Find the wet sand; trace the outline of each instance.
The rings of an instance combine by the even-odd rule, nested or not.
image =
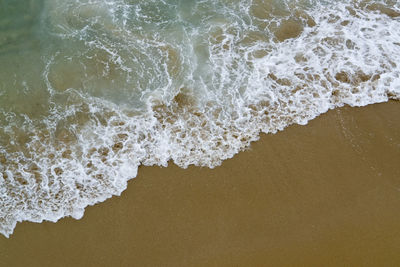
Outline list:
[[[361,266],[399,266],[400,256],[400,102],[392,102],[372,105],[361,108],[343,108],[331,111],[310,122],[307,126],[294,125],[275,135],[265,135],[249,149],[224,162],[222,166],[214,169],[192,167],[185,170],[172,166],[167,168],[141,167],[137,178],[129,182],[128,188],[122,195],[87,209],[84,218],[78,221],[70,218],[63,219],[57,223],[23,223],[18,225],[9,240],[0,235],[0,266]]]

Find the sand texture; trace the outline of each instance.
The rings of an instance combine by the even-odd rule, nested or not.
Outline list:
[[[258,266],[399,266],[400,256],[400,103],[393,101],[360,108],[345,107],[331,111],[313,120],[306,126],[294,125],[274,135],[265,135],[249,149],[224,162],[222,166],[214,169],[191,167],[185,170],[172,165],[168,168],[150,167],[141,167],[137,178],[130,182],[128,188],[122,195],[87,209],[82,220],[66,218],[56,223],[23,223],[18,225],[10,239],[0,236],[0,266]]]

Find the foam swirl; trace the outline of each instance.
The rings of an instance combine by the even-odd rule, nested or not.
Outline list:
[[[344,105],[361,106],[400,98],[400,42],[400,4],[387,1],[337,1],[333,4],[322,1],[229,1],[217,0],[195,1],[138,1],[130,0],[98,1],[58,0],[46,1],[30,0],[33,10],[20,7],[21,17],[31,17],[28,24],[9,30],[10,20],[0,21],[0,30],[6,37],[0,40],[1,64],[8,67],[1,71],[0,104],[0,233],[9,237],[18,221],[56,221],[65,216],[82,217],[86,206],[101,202],[125,190],[129,179],[135,178],[139,165],[154,165],[167,166],[170,161],[184,168],[190,165],[214,167],[249,146],[262,133],[274,133],[294,123],[303,124],[330,109]],[[25,40],[21,48],[18,40]]]

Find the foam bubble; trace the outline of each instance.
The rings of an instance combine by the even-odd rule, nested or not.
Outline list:
[[[136,177],[139,165],[167,165],[171,161],[184,169],[191,164],[213,168],[247,147],[262,133],[274,133],[294,123],[304,124],[327,110],[344,105],[359,106],[400,98],[400,70],[396,59],[400,58],[400,35],[399,4],[385,5],[381,2],[339,1],[332,3],[312,1],[283,1],[279,3],[268,1],[188,1],[186,6],[180,6],[177,1],[139,3],[135,1],[46,1],[41,28],[50,42],[44,49],[42,73],[23,84],[19,76],[2,86],[0,97],[21,97],[22,92],[32,97],[32,92],[39,92],[37,99],[41,112],[28,108],[25,102],[19,107],[6,101],[0,110],[1,131],[0,164],[0,232],[8,237],[19,221],[41,222],[45,220],[54,221],[67,216],[82,218],[85,207],[102,201],[125,190],[128,180]],[[22,87],[18,94],[7,89],[16,85]]]

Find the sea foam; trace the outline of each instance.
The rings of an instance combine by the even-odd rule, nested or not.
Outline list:
[[[22,103],[3,101],[0,111],[2,145],[0,151],[0,232],[8,238],[19,221],[41,222],[45,220],[54,222],[64,217],[82,218],[85,207],[102,201],[125,190],[128,181],[136,176],[140,165],[167,166],[170,161],[183,168],[193,165],[215,167],[256,141],[261,133],[275,133],[294,123],[302,124],[331,109],[345,105],[361,106],[400,98],[400,5],[382,2],[368,1],[276,1],[150,1],[61,1],[43,1],[40,19],[32,31],[46,37],[39,53],[33,44],[32,53],[41,59],[40,74],[32,78],[16,73],[14,78],[2,83],[0,98],[13,99]],[[7,50],[5,58],[16,58],[25,64],[24,73],[34,66],[26,59]]]

